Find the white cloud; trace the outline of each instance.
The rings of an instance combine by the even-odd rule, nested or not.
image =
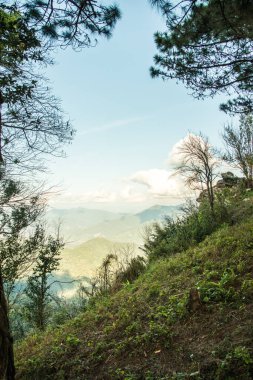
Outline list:
[[[110,187],[106,186],[101,186],[98,190],[87,192],[73,192],[63,193],[52,202],[56,204],[63,203],[75,206],[85,204],[85,205],[108,204],[114,205],[119,204],[146,204],[144,203],[154,204],[160,201],[167,204],[180,203],[188,197],[194,196],[185,185],[184,180],[177,175],[175,175],[175,167],[179,162],[178,156],[180,147],[189,136],[188,134],[186,138],[179,141],[174,145],[168,155],[168,159],[166,162],[168,166],[168,170],[159,168],[154,168],[146,170],[140,170],[134,173],[127,178],[121,179],[120,183],[110,185]]]
[[[180,165],[180,149],[181,147],[184,143],[187,137],[185,138],[180,140],[175,144],[173,146],[171,150],[168,155],[168,159],[166,161],[167,166],[172,169],[174,169],[179,163]]]
[[[169,171],[161,169],[151,169],[149,170],[145,170],[136,172],[130,179],[134,182],[142,185],[146,186],[149,196],[149,197],[158,198],[179,199],[186,196],[185,187],[182,180],[177,176],[175,176],[173,171]]]

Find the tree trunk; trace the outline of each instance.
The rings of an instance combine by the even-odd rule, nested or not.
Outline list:
[[[3,281],[1,271],[0,272],[0,380],[14,380],[15,378],[14,353],[13,355],[13,340],[10,333],[10,326],[8,316],[8,309],[4,291]]]
[[[0,90],[0,163],[3,163],[2,148],[2,106],[4,102],[3,99],[2,93]]]
[[[211,181],[207,181],[207,186],[208,198],[211,211],[212,214],[214,214],[214,197],[212,183]]]

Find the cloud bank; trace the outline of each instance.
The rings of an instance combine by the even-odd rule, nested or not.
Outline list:
[[[153,204],[159,203],[168,204],[174,204],[181,203],[188,197],[194,195],[185,186],[182,178],[175,174],[175,168],[178,164],[180,159],[179,151],[182,144],[188,138],[186,135],[186,138],[179,141],[173,146],[166,159],[166,168],[153,168],[145,170],[139,170],[120,181],[120,185],[108,187],[106,186],[102,186],[94,191],[87,192],[83,191],[73,192],[64,192],[53,201],[53,203],[65,203],[74,206],[78,205],[97,204],[135,203],[136,204],[146,203]]]

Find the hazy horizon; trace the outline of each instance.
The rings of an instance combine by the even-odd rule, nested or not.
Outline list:
[[[151,78],[149,72],[156,50],[153,35],[157,30],[165,30],[165,21],[146,1],[133,3],[120,0],[119,5],[122,11],[122,18],[118,23],[110,40],[100,38],[96,47],[77,52],[68,49],[57,51],[54,56],[56,64],[46,70],[54,93],[62,100],[63,109],[70,118],[77,132],[72,144],[66,147],[67,159],[50,159],[48,172],[52,173],[49,180],[52,185],[58,184],[61,194],[52,196],[49,202],[55,207],[68,207],[79,206],[110,210],[131,211],[144,209],[156,204],[180,204],[190,195],[181,178],[176,178],[173,174],[177,148],[189,132],[196,133],[200,131],[209,136],[212,143],[219,146],[220,142],[220,133],[227,118],[225,114],[219,111],[219,104],[225,97],[217,97],[213,99],[197,100],[190,95],[182,84],[177,84],[175,80],[164,81]]]

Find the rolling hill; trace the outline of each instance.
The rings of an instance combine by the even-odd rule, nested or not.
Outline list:
[[[101,237],[97,237],[81,244],[81,245],[74,247],[69,247],[64,249],[60,265],[60,273],[67,271],[72,278],[76,278],[85,276],[90,277],[94,275],[96,270],[101,264],[106,255],[108,255],[112,250],[116,250],[124,245],[124,243],[116,242],[111,241]]]
[[[47,219],[52,229],[60,219],[61,223],[61,233],[66,241],[66,245],[61,255],[60,269],[54,278],[66,280],[66,284],[61,285],[60,289],[64,295],[72,295],[78,285],[74,283],[70,286],[67,282],[73,280],[93,277],[97,268],[101,265],[103,260],[111,251],[129,243],[134,245],[136,253],[143,254],[138,248],[142,243],[143,239],[142,235],[146,224],[156,220],[160,220],[166,215],[175,216],[180,210],[179,206],[154,206],[137,214],[129,214],[113,213],[105,211],[81,208],[69,209],[53,209],[48,212]]]

